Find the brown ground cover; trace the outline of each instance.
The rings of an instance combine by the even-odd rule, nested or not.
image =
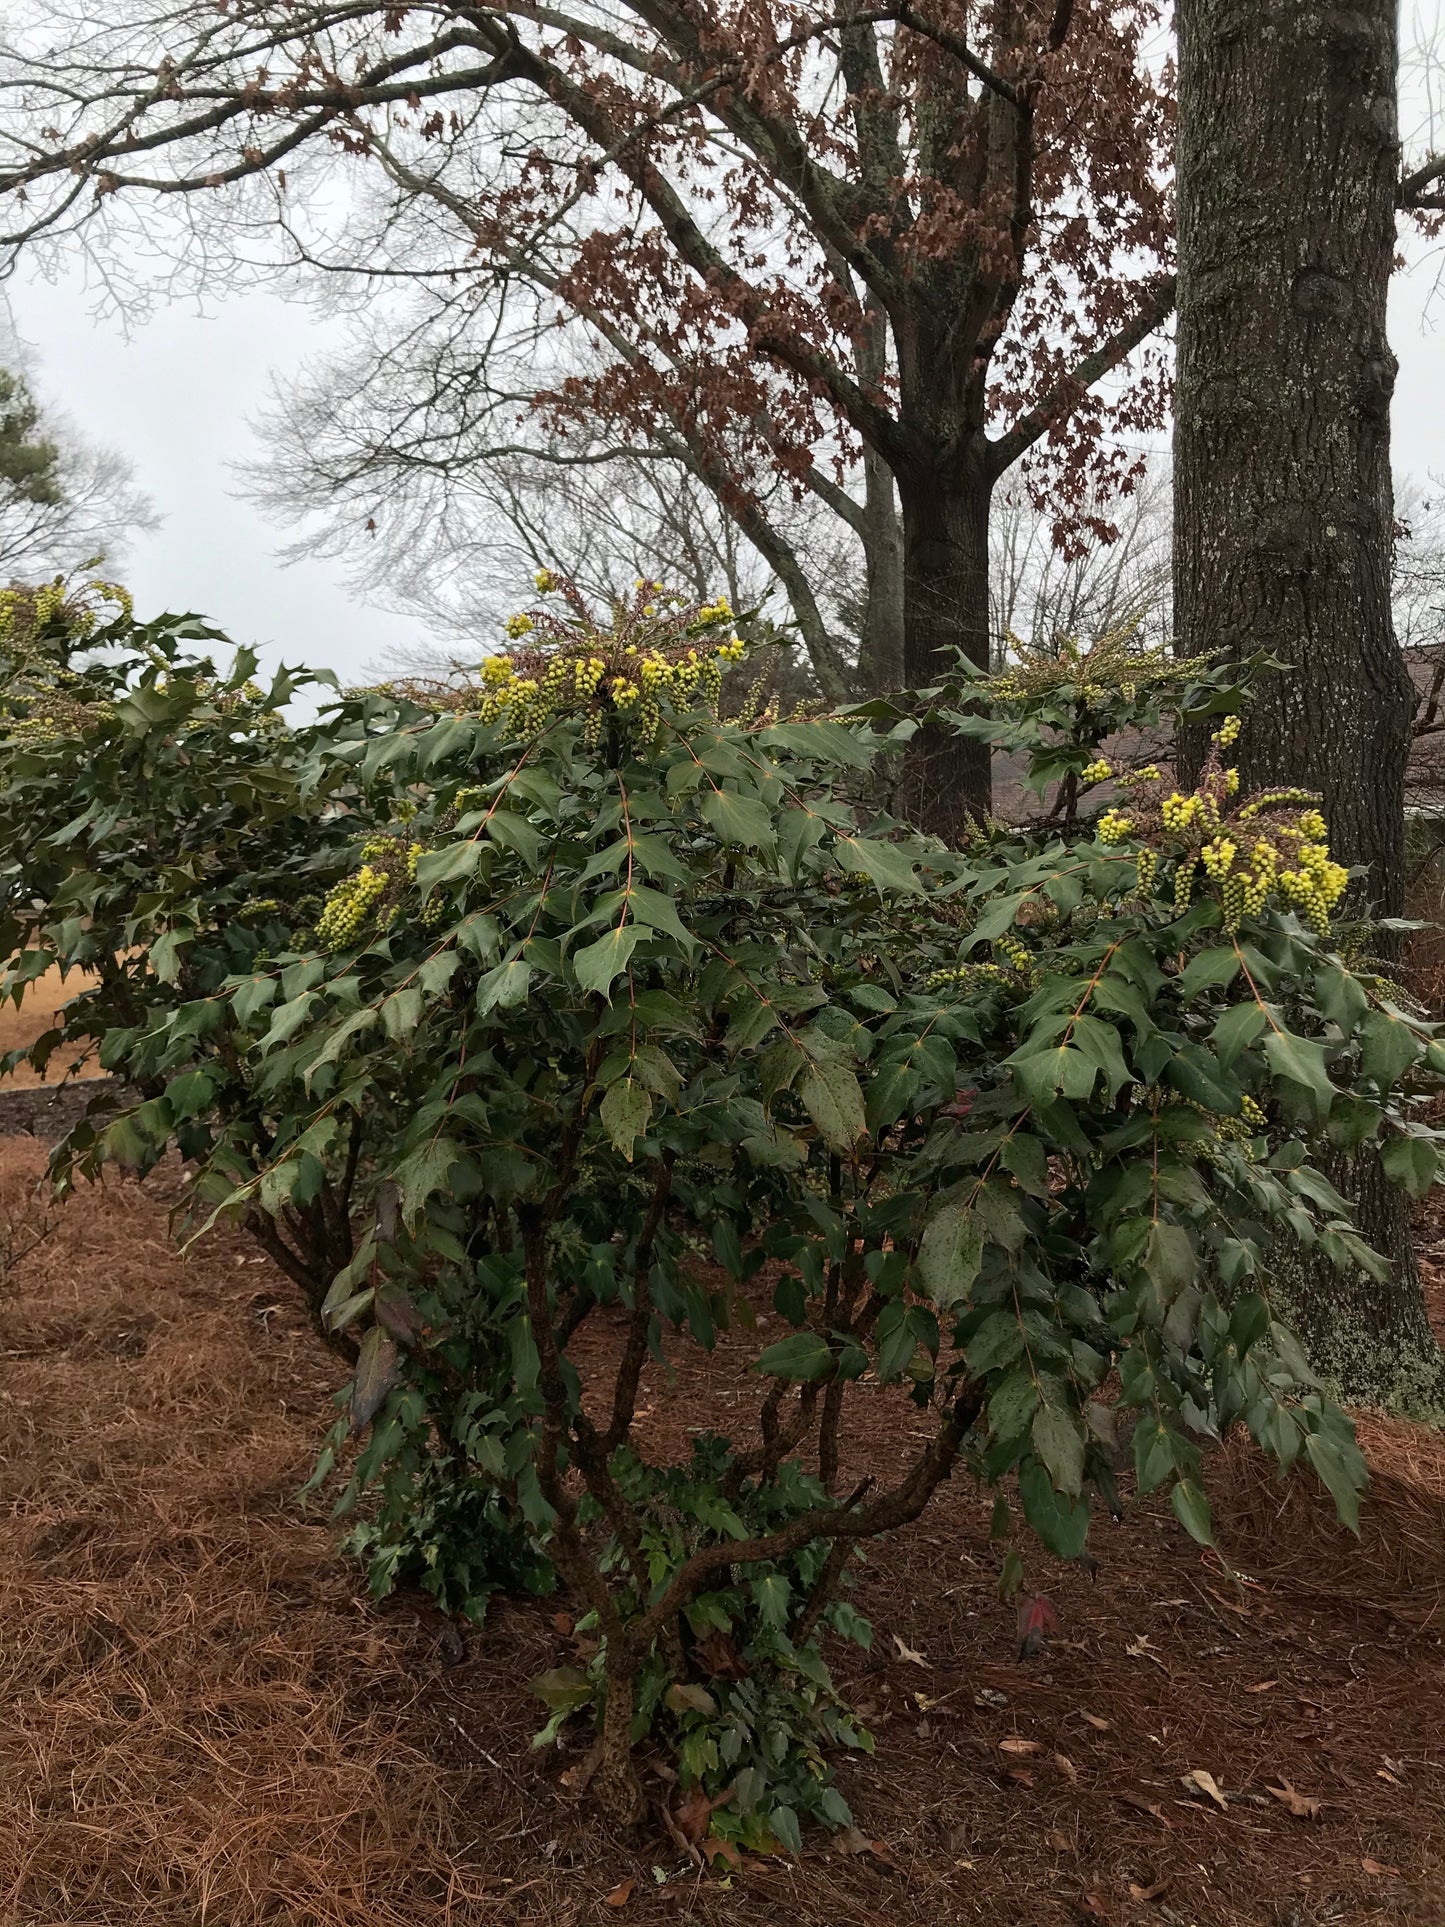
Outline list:
[[[1219,1453],[1209,1471],[1226,1552],[1248,1579],[1238,1587],[1152,1502],[1096,1532],[1097,1573],[1031,1559],[1031,1580],[1052,1598],[1060,1628],[1037,1660],[1017,1663],[1013,1611],[998,1601],[985,1495],[961,1476],[905,1535],[876,1547],[857,1594],[878,1629],[872,1654],[837,1653],[837,1671],[877,1734],[877,1758],[842,1773],[860,1828],[851,1853],[818,1835],[803,1853],[702,1880],[661,1832],[640,1846],[612,1839],[564,1791],[581,1739],[540,1755],[528,1743],[541,1717],[525,1681],[571,1655],[566,1625],[550,1602],[506,1603],[464,1641],[414,1597],[374,1608],[335,1551],[323,1511],[295,1503],[339,1375],[294,1308],[290,1287],[241,1240],[222,1234],[182,1257],[166,1233],[173,1173],[79,1195],[0,1288],[0,1921],[60,1927],[402,1927],[696,1921],[712,1927],[919,1927],[1103,1921],[1197,1927],[1322,1927],[1327,1923],[1445,1924],[1445,1439],[1393,1421],[1362,1422],[1374,1477],[1357,1546],[1307,1479],[1281,1486],[1247,1449]],[[675,1381],[649,1383],[649,1443],[675,1448],[686,1427],[735,1424],[737,1370],[754,1339],[731,1336],[710,1363],[682,1351]],[[31,1139],[0,1139],[0,1222],[33,1226],[43,1154]],[[874,1462],[906,1447],[911,1408],[874,1391],[862,1447]]]
[[[31,1047],[54,1023],[54,1013],[70,998],[78,994],[85,980],[75,973],[63,980],[59,969],[53,969],[27,989],[23,1004],[18,1008],[9,1002],[0,1005],[0,1056],[14,1049]],[[71,1070],[94,1073],[98,1067],[88,1058],[76,1056],[73,1051],[54,1053],[43,1077],[28,1064],[21,1064],[0,1085],[0,1089],[58,1082]]]

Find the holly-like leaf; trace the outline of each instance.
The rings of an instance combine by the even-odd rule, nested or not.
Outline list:
[[[636,1141],[645,1131],[652,1114],[653,1104],[652,1094],[641,1081],[625,1077],[613,1084],[604,1096],[600,1108],[600,1119],[613,1144],[630,1163],[633,1158]]]
[[[950,1310],[967,1299],[980,1270],[984,1246],[983,1229],[979,1218],[961,1198],[946,1205],[926,1226],[918,1251],[916,1270],[919,1287],[940,1309]]]
[[[359,1353],[350,1399],[350,1427],[353,1434],[361,1431],[372,1419],[386,1399],[396,1380],[398,1354],[395,1342],[380,1326],[372,1326],[366,1334]]]
[[[1084,1441],[1078,1424],[1071,1413],[1058,1404],[1043,1404],[1034,1416],[1031,1435],[1034,1450],[1047,1470],[1056,1489],[1076,1499],[1081,1492],[1084,1461]]]
[[[1401,1186],[1414,1198],[1424,1198],[1439,1179],[1439,1147],[1429,1139],[1403,1135],[1390,1137],[1379,1153],[1381,1166],[1393,1182]]]
[[[639,940],[639,932],[635,925],[626,924],[609,931],[597,941],[578,950],[573,955],[572,962],[579,986],[585,991],[607,996],[614,980],[625,970]]]
[[[867,1129],[864,1099],[857,1077],[846,1064],[809,1060],[797,1080],[797,1093],[818,1131],[830,1148],[843,1152],[848,1152]]]

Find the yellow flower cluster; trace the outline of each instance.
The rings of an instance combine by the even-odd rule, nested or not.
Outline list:
[[[1231,716],[1217,732],[1197,790],[1187,795],[1175,790],[1154,802],[1136,790],[1129,814],[1114,809],[1101,817],[1097,833],[1104,843],[1120,843],[1130,833],[1146,842],[1160,835],[1183,843],[1175,870],[1174,901],[1181,915],[1192,902],[1199,869],[1217,886],[1226,929],[1237,931],[1246,917],[1260,914],[1273,891],[1295,907],[1319,934],[1327,932],[1330,915],[1348,888],[1348,872],[1329,855],[1326,823],[1311,792],[1289,787],[1260,792],[1236,810],[1230,802],[1239,785],[1238,771],[1222,767],[1220,752],[1239,737],[1239,717]],[[1149,866],[1140,861],[1140,892],[1153,889],[1159,854],[1169,854],[1166,842]],[[1135,786],[1161,780],[1153,767],[1133,773]]]
[[[1123,842],[1133,831],[1133,820],[1128,813],[1113,809],[1103,813],[1099,821],[1097,832],[1100,842],[1112,846]]]
[[[1157,782],[1161,780],[1161,772],[1158,766],[1150,764],[1120,774],[1118,780],[1121,788],[1149,782]]]
[[[1229,873],[1237,850],[1236,842],[1226,837],[1219,837],[1203,847],[1200,854],[1207,874],[1216,881],[1222,881]]]
[[[636,743],[652,742],[661,726],[663,700],[676,712],[704,705],[715,710],[721,692],[722,664],[737,660],[744,648],[736,638],[709,652],[690,646],[671,653],[630,644],[618,652],[612,639],[600,635],[582,651],[566,649],[548,658],[535,651],[522,658],[499,656],[484,661],[473,711],[483,723],[505,720],[510,730],[523,740],[536,735],[558,715],[580,708],[584,711],[584,742],[595,748],[610,713]]]
[[[319,946],[334,953],[352,945],[373,913],[379,928],[385,928],[395,915],[397,900],[404,883],[414,882],[423,845],[417,841],[405,842],[399,837],[373,837],[363,845],[360,871],[336,885],[327,898],[314,929]]]
[[[1080,772],[1080,781],[1086,784],[1098,783],[1109,779],[1113,773],[1110,763],[1105,759],[1100,757],[1086,765]]]
[[[1010,634],[1005,640],[1011,663],[1004,673],[989,680],[988,693],[997,700],[1033,698],[1067,687],[1076,690],[1085,701],[1096,703],[1111,694],[1132,705],[1142,689],[1186,683],[1206,665],[1208,658],[1179,661],[1166,646],[1152,648],[1140,646],[1138,620],[1129,620],[1098,638],[1086,649],[1074,638],[1064,638],[1053,644],[1035,647]]]
[[[1136,860],[1136,893],[1142,897],[1148,897],[1152,892],[1159,868],[1159,854],[1149,847],[1139,850]]]
[[[517,612],[508,617],[504,626],[508,637],[516,640],[531,632],[535,626],[532,616],[525,612]]]
[[[370,863],[364,863],[357,874],[337,885],[329,895],[316,926],[316,938],[322,948],[334,952],[347,948],[356,938],[370,913],[389,887],[390,878],[387,872],[374,869]]]
[[[1308,922],[1322,935],[1328,930],[1330,914],[1343,896],[1348,885],[1348,870],[1330,858],[1327,845],[1320,843],[1300,843],[1296,868],[1279,870],[1277,885],[1303,912]]]

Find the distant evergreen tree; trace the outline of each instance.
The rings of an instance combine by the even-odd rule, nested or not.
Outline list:
[[[23,380],[0,367],[0,504],[7,507],[22,503],[44,506],[58,506],[64,499],[60,470],[61,451],[57,443],[39,434],[41,411]]]

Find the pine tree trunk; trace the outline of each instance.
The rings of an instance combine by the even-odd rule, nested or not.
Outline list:
[[[903,672],[906,687],[920,689],[957,676],[959,651],[986,671],[989,661],[988,519],[991,493],[983,436],[977,436],[976,460],[949,464],[946,471],[931,462],[902,470],[898,477],[903,529],[904,607]],[[910,748],[903,788],[907,814],[923,828],[956,842],[971,821],[986,815],[991,803],[991,764],[987,746],[932,724],[921,731]]]
[[[1365,0],[1350,9],[1303,7],[1295,0],[1179,0],[1178,351],[1174,450],[1176,639],[1182,655],[1271,653],[1292,664],[1292,672],[1267,679],[1244,724],[1239,755],[1243,788],[1286,782],[1322,791],[1336,854],[1369,869],[1369,897],[1385,914],[1399,913],[1404,889],[1403,780],[1409,744],[1410,689],[1393,633],[1389,594],[1392,507],[1388,413],[1396,365],[1385,336],[1386,298],[1395,242],[1395,0]],[[1398,1196],[1374,1181],[1356,1186],[1362,1231],[1397,1263],[1393,1286],[1379,1287],[1309,1264],[1292,1289],[1322,1362],[1352,1395],[1377,1398],[1437,1369]]]

